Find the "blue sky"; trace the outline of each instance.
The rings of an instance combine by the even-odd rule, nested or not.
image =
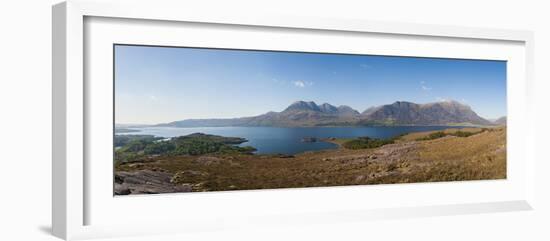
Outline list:
[[[348,105],[361,112],[369,107],[403,101],[426,103],[452,99],[468,105],[482,117],[495,118],[506,115],[506,63],[502,61],[489,61],[354,55],[252,51],[138,46],[115,45],[115,123],[153,124],[193,118],[227,118],[259,115],[271,111],[281,111],[293,102],[299,100],[314,101],[318,104]]]

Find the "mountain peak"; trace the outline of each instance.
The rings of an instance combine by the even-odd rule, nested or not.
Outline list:
[[[320,107],[314,102],[313,101],[305,102],[307,101],[303,101],[299,100],[301,101],[296,101],[286,108],[284,111],[291,111],[295,110],[300,111],[306,110],[315,111],[321,111]]]
[[[441,100],[436,102],[430,103],[433,104],[443,104],[452,105],[463,106],[467,106],[467,105],[461,102],[451,99],[443,99],[445,100]],[[429,102],[428,104],[430,104]]]
[[[451,99],[447,99],[445,100],[439,101],[439,103],[447,103],[451,104],[466,105],[456,100]]]
[[[395,106],[402,107],[406,107],[414,105],[418,105],[416,104],[411,102],[405,101],[397,101],[393,103],[390,105]]]
[[[477,115],[469,106],[454,100],[446,100],[443,101],[424,104],[420,104],[404,101],[397,101],[392,104],[369,108],[363,112],[364,121],[368,123],[384,123],[412,125],[442,125],[460,123],[469,123],[479,125],[485,125],[491,123]]]
[[[339,113],[344,115],[348,115],[357,116],[361,114],[356,110],[350,107],[350,106],[345,105],[341,105],[337,107],[338,114]]]
[[[442,101],[421,105],[424,107],[430,107],[439,106],[450,110],[461,111],[471,111],[471,107],[470,106],[463,103],[459,102],[455,100],[446,100]]]
[[[333,115],[337,116],[341,115],[346,116],[353,116],[361,114],[349,106],[341,105],[337,107],[333,105],[328,103],[324,103],[319,105],[312,101],[296,101],[286,108],[283,112],[287,113],[300,112],[314,112],[319,114],[328,115]]]
[[[325,113],[334,113],[338,112],[338,108],[332,105],[327,103],[323,103],[323,104],[319,106],[320,110]]]
[[[282,112],[269,112],[265,114],[256,116],[226,119],[191,119],[173,122],[163,126],[192,127],[237,126],[320,126],[343,125],[355,126],[360,125],[452,125],[460,124],[487,125],[492,125],[500,123],[506,124],[505,118],[494,123],[484,119],[476,114],[469,106],[453,100],[422,104],[418,104],[406,101],[397,101],[393,103],[369,108],[361,114],[350,107],[345,105],[336,106],[326,103],[319,105],[312,101],[300,101],[295,102],[290,105]]]

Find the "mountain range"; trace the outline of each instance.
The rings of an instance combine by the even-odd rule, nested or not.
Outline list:
[[[478,115],[467,105],[454,101],[446,101],[423,104],[419,104],[403,101],[397,101],[391,104],[383,105],[369,108],[362,113],[346,105],[336,106],[326,103],[319,105],[312,101],[296,101],[281,112],[269,112],[257,116],[236,118],[218,119],[190,119],[155,125],[159,126],[182,127],[211,127],[234,126],[279,126],[283,127],[306,126],[353,126],[408,125],[491,125],[498,124],[482,118]]]
[[[494,124],[499,125],[506,125],[507,121],[507,117],[505,116],[503,117],[501,117],[493,121]]]

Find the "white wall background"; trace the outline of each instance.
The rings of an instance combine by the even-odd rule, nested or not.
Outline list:
[[[463,0],[458,1],[424,0],[401,0],[367,1],[363,0],[303,1],[290,0],[246,1],[215,1],[190,1],[190,6],[210,7],[212,14],[221,11],[234,11],[243,12],[260,10],[293,15],[364,19],[484,27],[534,30],[535,34],[535,65],[538,140],[537,144],[538,158],[536,210],[529,212],[470,215],[327,225],[303,225],[288,229],[245,230],[226,230],[222,232],[160,237],[125,238],[116,240],[234,240],[365,240],[369,239],[384,240],[550,240],[548,229],[550,221],[550,180],[548,159],[543,155],[550,136],[550,129],[545,126],[550,120],[549,96],[550,62],[550,16],[547,1]],[[0,192],[0,240],[57,240],[49,234],[51,214],[51,38],[51,5],[59,2],[48,0],[22,0],[18,1],[3,1],[0,10]]]

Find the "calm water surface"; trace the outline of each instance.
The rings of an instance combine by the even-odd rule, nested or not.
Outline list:
[[[151,135],[163,137],[173,137],[186,135],[199,132],[201,133],[231,137],[240,137],[245,138],[249,141],[239,145],[242,146],[252,146],[256,148],[258,154],[294,154],[303,152],[337,148],[335,144],[318,141],[310,143],[306,142],[302,142],[302,138],[308,137],[325,138],[335,137],[336,138],[350,138],[367,136],[373,138],[389,138],[405,133],[426,131],[439,130],[451,128],[447,126],[393,126],[391,127],[211,127],[189,128],[165,127],[156,127],[130,128],[140,131],[136,132],[122,133],[125,135]]]

